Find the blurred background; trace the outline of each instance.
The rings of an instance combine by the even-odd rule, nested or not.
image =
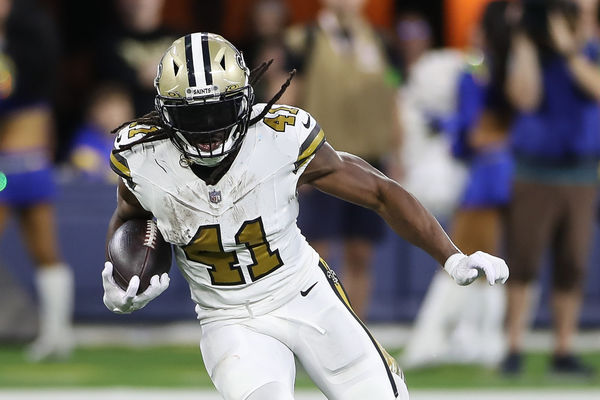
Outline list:
[[[273,58],[273,64],[255,89],[258,100],[265,103],[278,91],[292,68],[299,73],[279,103],[303,107],[317,118],[335,149],[356,153],[404,185],[438,218],[464,253],[481,250],[507,258],[512,274],[507,288],[457,288],[428,255],[395,235],[375,214],[364,214],[301,189],[299,225],[309,240],[341,275],[355,309],[407,370],[409,389],[455,388],[512,390],[516,387],[581,389],[600,388],[594,369],[600,367],[600,286],[597,185],[600,150],[600,53],[598,0],[530,0],[500,1],[478,0],[110,0],[0,0],[0,355],[0,388],[107,386],[211,387],[201,364],[193,308],[188,287],[175,268],[171,271],[171,287],[144,309],[126,317],[113,314],[103,305],[100,272],[103,265],[106,227],[114,209],[116,176],[107,163],[114,136],[109,132],[124,122],[152,111],[154,104],[153,82],[159,58],[173,40],[189,32],[206,31],[222,34],[242,51],[250,70]],[[131,358],[165,365],[173,372],[166,377],[132,362]],[[584,381],[554,380],[547,372],[566,372]],[[130,380],[116,366],[137,372]],[[310,387],[307,377],[299,378],[300,387]],[[60,364],[30,363],[51,360],[61,358]]]

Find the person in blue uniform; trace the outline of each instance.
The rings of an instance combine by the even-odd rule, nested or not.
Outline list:
[[[91,97],[86,114],[85,120],[75,132],[69,155],[69,164],[75,171],[85,179],[97,182],[115,183],[116,179],[113,174],[108,159],[114,143],[114,137],[111,133],[112,128],[118,125],[123,121],[132,119],[134,115],[133,103],[129,92],[121,86],[114,84],[102,83],[95,91]]]
[[[522,339],[526,326],[532,283],[536,280],[545,251],[550,250],[552,262],[551,300],[555,343],[551,366],[553,372],[589,376],[594,371],[573,354],[572,341],[577,331],[584,282],[597,206],[597,167],[600,154],[600,71],[598,67],[598,45],[583,19],[588,13],[579,9],[577,2],[561,0],[525,0],[519,27],[513,38],[510,53],[511,64],[507,74],[507,91],[509,99],[517,111],[510,135],[510,139],[516,162],[515,180],[508,222],[507,257],[511,264],[513,274],[509,283],[507,316],[509,354],[503,364],[504,372],[514,374],[522,371]]]
[[[511,181],[514,168],[507,137],[513,111],[504,96],[507,57],[511,27],[507,16],[509,1],[491,1],[484,9],[478,28],[473,36],[472,48],[466,55],[465,67],[458,77],[455,113],[444,117],[433,117],[432,123],[448,137],[453,156],[462,161],[468,169],[468,175],[459,205],[453,215],[450,225],[451,239],[470,252],[479,249],[491,253],[502,253],[502,241],[506,208],[510,200]],[[505,306],[505,293],[502,287],[476,284],[466,288],[458,288],[442,274],[436,274],[420,310],[411,339],[404,353],[404,360],[407,365],[413,367],[443,363],[468,363],[495,367],[504,357],[503,323]],[[464,314],[455,311],[469,309]]]
[[[53,201],[56,194],[56,187],[52,177],[52,155],[50,150],[52,145],[53,117],[51,102],[58,58],[58,39],[51,21],[42,11],[41,6],[32,0],[18,1],[0,0],[0,34],[3,38],[0,59],[0,169],[6,178],[6,187],[0,193],[0,230],[4,227],[11,212],[17,217],[30,254],[36,267],[35,282],[40,303],[39,316],[39,336],[28,349],[27,356],[34,361],[57,357],[62,358],[68,356],[72,348],[71,321],[73,302],[73,281],[72,272],[62,259],[58,249]]]

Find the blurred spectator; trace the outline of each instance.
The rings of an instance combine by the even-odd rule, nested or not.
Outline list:
[[[597,200],[597,167],[600,154],[600,112],[597,104],[600,99],[600,71],[598,67],[598,41],[593,35],[594,29],[587,29],[581,11],[575,2],[564,0],[523,0],[519,28],[513,37],[507,79],[507,93],[517,112],[511,132],[511,141],[516,163],[516,176],[508,224],[508,263],[511,269],[508,291],[507,323],[510,353],[503,363],[504,373],[519,373],[522,369],[522,339],[526,326],[531,284],[537,277],[545,251],[549,248],[552,258],[552,307],[556,339],[551,366],[553,372],[588,375],[594,372],[572,353],[572,340],[577,328],[582,298],[582,286],[588,260]],[[580,5],[593,8],[597,1],[581,0]]]
[[[428,33],[430,29],[427,21],[418,14],[411,12],[399,17],[395,33],[395,58],[402,61],[398,63],[405,72],[398,99],[399,109],[398,117],[402,126],[402,146],[399,161],[403,173],[400,181],[404,187],[417,197],[434,215],[443,221],[447,221],[457,204],[464,180],[465,167],[451,155],[449,137],[440,133],[440,127],[431,123],[431,116],[450,116],[456,112],[458,79],[465,67],[465,57],[462,51],[447,48],[435,49]]]
[[[135,117],[131,98],[128,92],[120,86],[112,85],[101,85],[91,97],[87,111],[84,124],[76,131],[69,157],[71,166],[88,179],[116,183],[115,175],[110,168],[109,159],[115,137],[111,131],[126,121],[131,120]]]
[[[29,359],[36,361],[51,357],[67,357],[72,347],[71,322],[73,302],[73,279],[71,270],[61,259],[58,249],[53,203],[55,187],[52,177],[52,157],[51,152],[53,128],[52,101],[58,57],[58,41],[54,25],[37,2],[0,0],[0,35],[2,46],[2,99],[0,103],[0,170],[6,178],[6,188],[0,192],[0,227],[4,227],[10,211],[14,211],[19,221],[27,247],[36,265],[35,283],[37,287],[40,301],[40,317],[39,336],[28,350]]]
[[[443,0],[444,20],[442,24],[444,27],[444,43],[451,47],[463,49],[470,45],[471,35],[473,31],[479,23],[479,19],[485,6],[491,0]]]
[[[488,3],[473,37],[473,47],[466,56],[467,64],[458,78],[456,111],[453,115],[438,119],[437,126],[450,135],[454,155],[468,164],[469,176],[458,209],[454,214],[451,230],[451,238],[468,255],[478,250],[498,255],[501,251],[501,240],[503,229],[503,212],[508,203],[513,166],[506,139],[512,111],[504,95],[507,58],[510,36],[509,24],[507,16],[508,1],[499,0]],[[460,289],[442,273],[437,273],[431,285],[418,317],[412,337],[404,353],[404,366],[421,366],[448,362],[474,363],[492,366],[500,362],[504,352],[502,333],[504,314],[504,292],[502,287],[479,284]]]
[[[397,161],[399,142],[399,125],[395,118],[396,75],[392,72],[384,44],[380,36],[362,15],[363,0],[324,0],[322,9],[319,13],[315,22],[305,26],[292,28],[288,36],[288,44],[296,60],[293,64],[299,70],[298,104],[314,115],[326,133],[329,142],[338,150],[355,154],[383,170],[384,157],[392,155],[390,163]],[[337,239],[343,240],[343,265],[341,273],[355,311],[359,317],[364,318],[367,311],[371,285],[370,266],[373,255],[373,245],[381,240],[385,232],[383,222],[375,213],[312,190],[300,193],[302,197],[299,224],[307,238],[323,258],[328,259],[330,246]]]
[[[132,95],[136,115],[143,115],[153,110],[155,90],[153,85],[157,66],[161,56],[165,50],[180,34],[169,29],[163,24],[162,11],[164,0],[113,0],[119,19],[118,27],[111,27],[102,37],[99,46],[95,68],[100,80],[117,82],[129,90]]]
[[[289,72],[287,62],[289,58],[284,41],[284,37],[289,18],[289,10],[284,2],[277,0],[259,0],[254,6],[249,23],[246,39],[240,47],[243,51],[245,58],[248,62],[251,69],[258,67],[261,63],[272,59],[273,63],[264,75],[254,87],[255,95],[258,101],[269,101],[280,88],[287,78]],[[289,87],[278,102],[282,103],[291,103],[295,98],[294,87]]]
[[[450,115],[456,110],[456,91],[458,75],[464,69],[464,54],[460,51],[446,48],[434,49],[429,23],[422,15],[414,11],[406,11],[398,17],[393,41],[395,50],[393,56],[402,75],[403,80],[399,96],[399,112],[398,117],[402,126],[402,149],[399,160],[403,173],[400,180],[403,186],[413,194],[437,217],[443,221],[447,221],[450,214],[454,210],[464,177],[464,168],[451,156],[447,137],[439,134],[439,129],[429,122],[432,115]]]
[[[8,270],[4,265],[0,265],[0,300],[3,305],[0,309],[0,344],[11,343],[23,343],[32,341],[36,336],[38,328],[37,316],[35,314],[35,308],[34,300],[28,291],[20,285],[13,275]]]
[[[399,16],[396,23],[396,53],[399,57],[397,63],[400,67],[400,69],[403,79],[407,80],[412,66],[419,60],[421,56],[431,48],[432,44],[432,34],[430,25],[422,15],[414,12],[406,12]]]
[[[509,1],[498,0],[488,3],[483,11],[479,27],[474,36],[474,46],[469,57],[469,68],[459,79],[459,101],[452,142],[454,155],[466,161],[469,169],[469,175],[461,203],[453,218],[451,237],[464,252],[469,253],[479,250],[496,255],[502,254],[505,212],[509,202],[514,166],[508,145],[507,136],[513,113],[504,93],[508,51],[510,42]],[[497,366],[504,354],[503,329],[505,302],[504,286],[476,285],[464,301],[471,306],[471,312],[457,324],[456,330],[458,343],[454,345],[456,359]],[[467,348],[476,349],[480,352],[466,352]],[[475,341],[480,347],[473,346]]]
[[[283,45],[283,35],[288,24],[289,18],[289,10],[285,2],[277,0],[258,0],[254,2],[248,22],[244,41],[240,45],[246,59],[250,62],[252,67],[259,65],[263,60],[257,56],[261,49],[272,44]]]

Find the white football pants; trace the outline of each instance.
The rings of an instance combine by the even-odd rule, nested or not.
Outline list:
[[[305,288],[298,288],[298,295],[287,304],[267,314],[248,318],[203,323],[200,345],[206,368],[216,388],[226,400],[247,400],[255,392],[260,393],[263,398],[293,399],[295,375],[295,355],[315,383],[329,400],[391,400],[395,399],[408,400],[407,388],[402,378],[391,371],[384,352],[349,307],[345,294],[334,273],[323,262],[314,270],[314,283]]]

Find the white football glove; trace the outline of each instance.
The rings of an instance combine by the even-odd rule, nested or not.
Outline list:
[[[478,251],[469,256],[461,253],[454,254],[448,258],[444,265],[444,268],[458,285],[464,286],[470,284],[480,276],[484,275],[491,286],[497,283],[505,283],[509,276],[509,268],[504,260],[481,251]]]
[[[111,262],[107,261],[102,272],[102,276],[104,291],[103,301],[107,308],[113,312],[120,314],[126,314],[142,308],[168,288],[170,279],[167,273],[163,273],[161,276],[155,275],[151,278],[149,287],[142,293],[136,296],[140,282],[139,276],[132,277],[126,290],[122,290],[115,282],[113,276],[113,266]]]

